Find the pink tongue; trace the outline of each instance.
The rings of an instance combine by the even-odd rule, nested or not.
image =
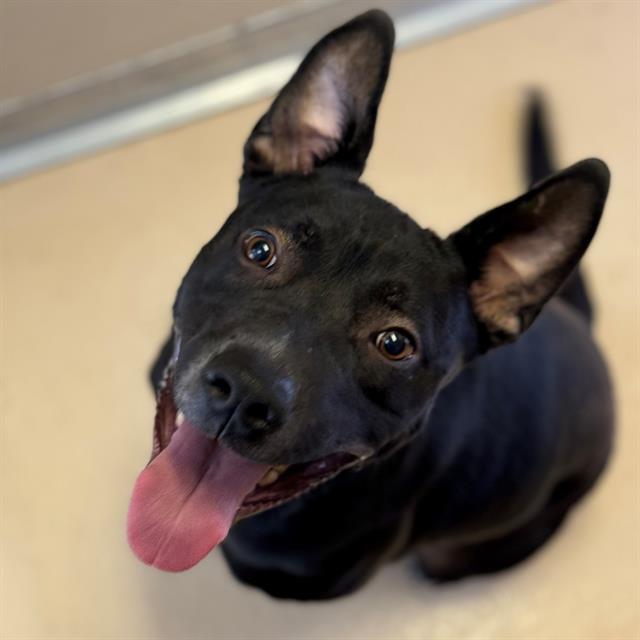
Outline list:
[[[208,438],[192,425],[185,421],[173,436],[168,446],[139,475],[134,488],[128,512],[127,533],[130,546],[139,559],[145,563],[167,571],[183,571],[195,565],[226,537],[235,515],[243,500],[270,467],[246,459]]]

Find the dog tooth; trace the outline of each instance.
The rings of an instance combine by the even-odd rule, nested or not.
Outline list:
[[[185,419],[185,415],[182,411],[178,411],[176,417],[176,424],[178,427],[181,426]]]
[[[274,483],[278,478],[280,474],[275,468],[271,468],[259,482],[258,486],[262,487],[270,485]]]
[[[283,464],[281,465],[274,465],[273,469],[275,469],[279,474],[283,473],[287,469],[289,465],[285,465]]]

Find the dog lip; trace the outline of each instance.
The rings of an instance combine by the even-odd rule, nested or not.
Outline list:
[[[289,465],[272,464],[254,490],[246,497],[238,511],[236,519],[256,513],[289,501],[325,482],[347,468],[363,462],[372,453],[357,446],[355,451],[343,451],[313,461]],[[166,448],[180,425],[188,418],[183,410],[178,407],[173,396],[173,360],[166,368],[158,393],[152,452],[150,462]]]
[[[349,453],[356,457],[360,460],[365,460],[373,456],[376,452],[375,448],[370,446],[364,445],[360,445],[356,444],[346,448],[344,453]]]
[[[285,466],[275,464],[271,465],[261,480],[242,502],[234,521],[274,507],[297,497],[332,478],[345,469],[362,463],[363,458],[352,453],[344,452],[330,455],[315,461]],[[149,463],[166,448],[181,422],[185,420],[184,413],[176,406],[172,392],[172,371],[168,368],[158,394],[152,453]]]
[[[187,418],[184,411],[177,405],[173,393],[173,380],[175,359],[171,359],[165,370],[158,392],[152,454],[150,461],[166,447],[177,429]],[[298,464],[315,464],[332,456],[344,455],[352,458],[353,464],[363,464],[375,457],[391,453],[399,448],[414,436],[419,427],[419,423],[408,433],[404,433],[390,440],[377,449],[369,445],[355,443],[345,446],[342,450],[323,458],[300,463]],[[234,410],[227,420],[220,427],[214,436],[207,436],[213,439],[221,439],[236,410]],[[271,466],[278,466],[278,462]]]
[[[239,508],[234,521],[244,518],[291,501],[333,478],[348,468],[360,469],[377,456],[379,452],[370,446],[354,444],[340,451],[315,460],[287,465],[273,463],[253,491],[248,494]],[[181,423],[188,419],[183,411],[176,403],[173,394],[173,372],[175,362],[173,359],[166,368],[158,393],[152,454],[150,462],[167,447]],[[229,421],[226,421],[217,436],[221,435]],[[401,439],[394,439],[394,443]]]
[[[267,478],[268,482],[264,484],[261,480],[252,492],[248,494],[240,507],[236,516],[236,521],[283,504],[301,496],[309,491],[333,478],[346,469],[354,467],[360,463],[360,459],[348,453],[336,453],[312,462],[290,465],[278,475],[276,479]],[[268,477],[273,468],[264,476]]]

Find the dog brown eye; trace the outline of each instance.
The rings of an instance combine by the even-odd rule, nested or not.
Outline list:
[[[375,341],[376,346],[383,356],[394,361],[405,360],[409,358],[414,354],[415,350],[414,342],[410,335],[399,329],[389,329],[378,334]]]
[[[266,269],[272,268],[275,264],[277,259],[275,243],[274,237],[269,233],[262,231],[254,231],[244,241],[243,247],[245,257],[250,261],[257,265]]]

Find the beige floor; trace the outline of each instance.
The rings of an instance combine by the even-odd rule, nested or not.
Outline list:
[[[10,184],[1,190],[2,350],[1,534],[2,554],[0,629],[1,638],[199,638],[578,639],[620,640],[640,637],[639,546],[639,262],[639,4],[609,1],[556,3],[397,56],[379,122],[379,133],[366,177],[381,193],[442,233],[454,229],[470,216],[519,192],[518,126],[523,88],[541,85],[550,97],[562,163],[593,154],[607,159],[613,171],[613,187],[603,224],[586,261],[600,307],[598,337],[610,361],[617,388],[620,427],[616,457],[604,481],[554,541],[532,561],[503,575],[439,589],[419,581],[404,561],[389,567],[358,595],[331,604],[305,605],[276,602],[231,580],[218,553],[187,574],[166,576],[135,561],[124,540],[124,521],[131,484],[148,456],[153,402],[145,379],[147,366],[169,323],[169,306],[178,281],[198,247],[214,233],[233,206],[242,140],[265,105],[257,105]]]

